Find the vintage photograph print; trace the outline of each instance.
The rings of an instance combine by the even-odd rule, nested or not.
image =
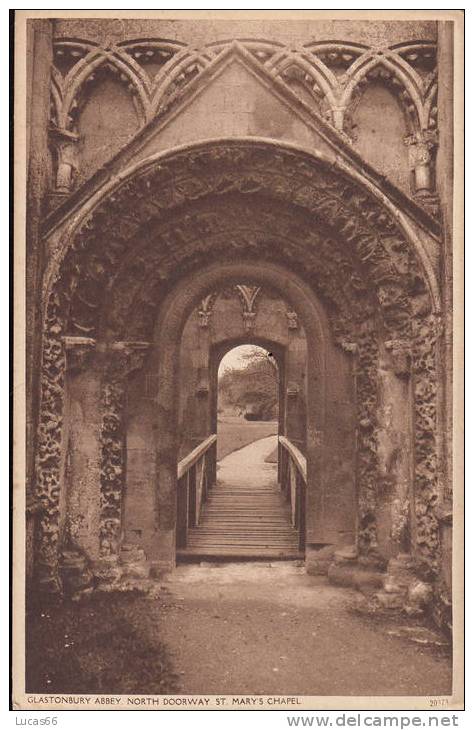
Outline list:
[[[463,252],[463,11],[23,11],[14,12],[15,114],[15,252],[14,709],[219,709],[463,709],[463,677],[462,280]]]

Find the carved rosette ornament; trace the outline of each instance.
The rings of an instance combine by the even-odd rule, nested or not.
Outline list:
[[[108,351],[102,391],[102,424],[100,434],[101,455],[100,486],[100,530],[99,537],[101,558],[117,555],[120,548],[122,500],[124,484],[124,463],[125,431],[123,416],[128,377],[141,368],[149,348],[149,343],[139,342],[119,342],[111,345]]]

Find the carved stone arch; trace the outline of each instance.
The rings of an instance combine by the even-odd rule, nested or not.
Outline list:
[[[116,47],[118,53],[126,53],[141,70],[145,71],[148,80],[150,89],[157,87],[161,78],[166,75],[176,62],[175,58],[183,51],[187,51],[187,44],[177,41],[167,39],[155,38],[144,38],[119,42]],[[160,69],[155,73],[150,73],[146,67],[151,63],[155,66],[158,65]]]
[[[366,320],[368,309],[375,310],[377,302],[367,295],[367,289],[349,257],[343,255],[331,237],[313,234],[310,238],[309,221],[303,228],[296,211],[292,210],[291,223],[293,233],[288,232],[288,219],[283,218],[276,204],[270,209],[273,220],[264,212],[262,200],[257,198],[251,204],[241,199],[234,199],[231,205],[225,200],[212,202],[210,208],[187,209],[177,220],[171,219],[164,226],[149,230],[150,241],[140,239],[141,246],[132,247],[114,279],[114,289],[108,298],[108,307],[104,310],[103,331],[114,331],[114,337],[136,337],[148,339],[156,305],[166,291],[170,271],[177,268],[182,272],[200,269],[196,253],[203,259],[223,260],[263,257],[270,261],[278,260],[284,265],[298,269],[302,277],[311,282],[330,307],[335,334],[341,339],[348,339],[349,322],[355,323]],[[73,320],[77,322],[81,312],[87,316],[83,301],[73,297]],[[165,242],[172,240],[174,230],[179,237],[179,250],[170,251]],[[142,328],[139,336],[134,327],[139,324]],[[340,276],[344,277],[343,284],[337,282]],[[91,325],[95,309],[91,309]]]
[[[76,301],[94,311],[93,322],[104,306],[103,293],[107,298],[127,268],[126,262],[137,253],[137,241],[146,239],[140,266],[145,266],[153,251],[158,252],[146,293],[155,309],[160,302],[153,301],[154,286],[162,284],[164,297],[168,295],[172,271],[197,277],[209,260],[208,250],[202,245],[183,247],[187,228],[196,230],[196,221],[189,212],[204,201],[270,201],[276,211],[286,204],[296,217],[303,216],[315,231],[329,225],[333,235],[322,237],[320,258],[311,263],[301,285],[311,290],[318,278],[332,279],[339,267],[329,265],[333,251],[355,276],[347,295],[352,304],[377,309],[386,339],[398,359],[413,360],[416,446],[414,474],[418,548],[423,558],[434,566],[437,553],[436,492],[436,352],[438,332],[436,326],[437,296],[432,277],[402,222],[356,175],[296,147],[255,140],[222,140],[175,150],[149,159],[107,185],[90,202],[69,229],[62,250],[47,275],[42,364],[41,403],[37,458],[37,489],[45,506],[39,560],[52,569],[58,553],[65,359],[63,337],[70,333],[70,318]],[[378,480],[376,452],[377,361],[380,324],[372,317],[351,332],[357,337],[341,344],[356,355],[359,454],[357,481],[365,489],[359,516],[359,543],[365,551],[377,544],[374,511]],[[240,249],[244,258],[239,274],[252,281],[252,260],[258,260],[260,239],[251,236]],[[302,236],[297,257],[308,251],[304,229],[288,229],[287,238]],[[210,218],[203,218],[197,229],[201,242],[209,232]],[[133,308],[144,280],[139,274],[130,303]],[[189,267],[181,269],[182,252],[189,257]],[[276,266],[268,256],[262,271]],[[220,270],[233,265],[225,260],[216,263]],[[214,251],[227,239],[216,237]],[[82,331],[84,337],[94,337],[95,331]],[[152,324],[160,330],[161,318]],[[160,259],[161,245],[166,255]]]
[[[270,68],[273,75],[280,78],[287,83],[298,82],[316,102],[321,113],[325,114],[329,121],[335,124],[336,128],[343,129],[339,126],[337,116],[333,112],[338,108],[339,84],[337,78],[333,73],[317,56],[312,56],[302,50],[283,53],[279,55],[277,60],[272,60]]]
[[[162,501],[158,508],[162,516],[160,527],[172,533],[174,527],[175,509],[173,496],[176,488],[176,462],[177,446],[176,439],[178,411],[177,401],[178,383],[178,373],[174,363],[178,361],[182,332],[188,318],[196,304],[209,289],[217,290],[244,280],[254,285],[268,286],[279,292],[298,312],[311,345],[308,349],[309,397],[311,410],[314,417],[309,432],[307,445],[309,468],[314,489],[310,497],[317,505],[323,497],[318,486],[321,476],[320,462],[322,451],[321,434],[324,429],[325,396],[324,389],[326,361],[326,343],[328,335],[324,314],[318,301],[307,285],[286,269],[266,261],[255,261],[249,264],[233,263],[209,265],[198,273],[184,278],[169,294],[162,306],[155,328],[154,347],[149,366],[156,373],[159,384],[155,407],[155,432],[161,434],[156,446],[158,468],[156,477]],[[313,542],[323,541],[322,511],[317,506],[311,513],[318,516],[310,527],[314,534]]]
[[[406,134],[413,134],[421,130],[424,117],[424,108],[421,81],[410,66],[395,54],[389,52],[383,53],[376,53],[369,51],[363,55],[348,69],[345,87],[340,99],[341,106],[346,110],[345,114],[346,130],[348,129],[349,118],[360,100],[365,86],[369,85],[372,78],[381,79],[386,86],[390,89],[399,103],[405,118]]]
[[[156,114],[168,105],[173,97],[177,94],[191,81],[197,76],[212,62],[213,58],[204,51],[200,49],[195,49],[187,47],[178,52],[171,60],[156,76],[154,80],[151,101],[152,116]]]
[[[63,237],[46,278],[46,287],[51,289],[51,281],[62,260],[71,250],[85,249],[88,242],[93,240],[94,228],[119,211],[121,196],[124,200],[129,196],[135,203],[142,192],[150,196],[154,182],[153,168],[157,167],[156,182],[159,183],[160,172],[163,167],[163,181],[166,185],[170,180],[169,160],[175,156],[181,158],[189,153],[201,151],[205,155],[207,149],[218,148],[208,157],[214,157],[217,162],[231,161],[235,165],[243,155],[237,150],[233,150],[239,146],[254,148],[257,158],[261,149],[284,152],[311,178],[311,167],[305,168],[305,163],[311,163],[316,174],[317,168],[332,172],[351,183],[355,194],[354,201],[357,205],[356,217],[380,227],[386,227],[406,241],[427,280],[434,311],[438,311],[440,299],[437,287],[437,278],[421,243],[405,217],[400,215],[395,205],[389,201],[377,187],[370,183],[358,172],[342,161],[334,163],[316,150],[309,151],[291,143],[277,143],[267,140],[250,140],[244,142],[238,139],[216,140],[193,144],[155,155],[131,166],[120,175],[115,177],[83,205],[80,218],[73,218]],[[306,202],[302,197],[302,191],[297,195],[291,192],[291,186],[287,185],[278,191],[279,199],[292,198],[291,202],[305,206],[311,214],[317,208],[317,201],[312,202],[308,192]],[[168,199],[164,201],[155,200],[148,214],[165,210],[173,203],[168,197],[173,193],[167,190]],[[197,187],[200,172],[196,157],[190,154],[190,170],[195,175]],[[177,192],[175,204],[182,202],[184,196]],[[133,214],[128,221],[128,227],[134,227]],[[198,190],[194,196],[190,193],[191,197],[199,197]],[[80,228],[80,241],[76,240]]]
[[[126,54],[118,54],[100,49],[96,49],[90,53],[73,69],[64,82],[63,120],[67,129],[73,131],[76,125],[76,121],[80,113],[83,101],[86,97],[86,86],[94,79],[95,75],[104,71],[114,74],[122,84],[126,86],[131,95],[133,102],[143,125],[149,117],[149,81],[142,69]]]
[[[163,183],[160,194],[164,200],[147,202],[146,198],[159,183],[160,174],[151,169],[133,185],[127,184],[109,197],[103,208],[95,212],[97,232],[105,222],[110,248],[104,258],[114,258],[113,250],[122,257],[128,244],[139,231],[144,221],[149,229],[150,219],[159,219],[166,206],[179,207],[189,196],[193,201],[215,194],[220,197],[227,192],[236,191],[244,197],[261,193],[276,196],[276,200],[292,198],[291,204],[306,210],[315,225],[334,220],[337,235],[345,241],[346,250],[356,245],[352,255],[362,260],[365,268],[370,267],[377,281],[398,281],[405,288],[413,270],[408,259],[415,255],[411,246],[407,246],[397,224],[390,220],[390,214],[378,208],[370,193],[357,190],[348,182],[344,196],[339,195],[340,180],[333,174],[329,175],[329,184],[322,180],[316,183],[316,190],[311,194],[305,170],[301,169],[299,190],[282,178],[269,180],[262,177],[262,167],[258,170],[226,171],[211,181],[204,171],[196,170],[196,158],[191,158],[192,176],[181,183],[181,191],[170,183],[169,173],[164,172]],[[141,212],[134,211],[124,215],[122,202],[128,198],[143,206]],[[83,227],[80,249],[87,247],[91,238],[88,228],[90,223]],[[400,268],[400,252],[403,248],[405,252],[404,276]],[[293,162],[302,164],[297,154],[293,155],[287,150],[288,156]],[[428,271],[429,289],[433,287],[434,277]],[[242,149],[234,155],[249,155],[249,150]],[[87,263],[90,271],[93,266],[95,259],[91,258]],[[224,155],[216,160],[218,167],[224,160]],[[299,171],[291,174],[294,183]],[[399,250],[395,256],[389,247]],[[165,201],[174,195],[174,200]],[[111,259],[108,268],[113,265]],[[212,185],[216,188],[213,194]]]

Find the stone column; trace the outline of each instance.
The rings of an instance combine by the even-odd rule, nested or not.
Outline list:
[[[37,19],[28,21],[27,56],[28,73],[27,164],[27,192],[26,244],[28,263],[25,275],[26,299],[25,327],[26,339],[26,442],[28,446],[26,458],[26,490],[30,495],[33,472],[36,443],[39,391],[39,370],[36,364],[40,361],[41,343],[41,310],[40,305],[41,281],[44,265],[44,252],[40,234],[40,227],[44,213],[46,196],[50,182],[51,161],[48,143],[48,130],[50,110],[50,83],[52,59],[52,21],[48,19]]]
[[[439,144],[437,160],[437,181],[444,231],[441,259],[441,283],[444,327],[443,340],[440,344],[442,376],[440,378],[440,387],[442,391],[440,414],[441,447],[440,480],[444,486],[439,513],[440,526],[441,560],[439,584],[436,588],[434,617],[438,624],[446,628],[452,625],[451,604],[452,555],[453,465],[452,439],[453,429],[453,390],[456,386],[453,376],[454,372],[460,372],[461,368],[456,368],[456,357],[463,357],[453,353],[453,285],[456,273],[459,282],[462,278],[462,266],[461,257],[453,257],[453,213],[454,111],[453,106],[454,78],[460,87],[463,82],[462,74],[458,71],[455,75],[453,54],[454,50],[453,23],[449,22],[438,22],[438,77],[439,83],[438,102]],[[457,378],[457,388],[462,387],[461,379]],[[457,262],[458,271],[453,270],[453,262]]]
[[[408,150],[409,166],[413,173],[415,198],[430,214],[436,217],[438,214],[439,204],[439,200],[435,190],[435,161],[436,151],[438,144],[438,133],[436,129],[425,129],[405,138],[405,142],[408,146]]]
[[[288,438],[304,453],[306,448],[306,371],[307,350],[306,339],[302,336],[296,312],[287,312],[288,332],[288,345],[286,362],[285,431]]]
[[[205,439],[210,434],[211,408],[210,357],[210,351],[211,335],[210,330],[213,301],[212,295],[204,299],[197,314],[197,320],[194,316],[191,322],[192,334],[188,341],[192,346],[188,354],[188,366],[191,370],[183,368],[181,374],[181,392],[187,395],[188,406],[183,402],[184,411],[180,415],[186,422],[183,426],[183,431],[187,434],[186,453],[191,450]],[[183,449],[180,456],[184,456]]]
[[[410,536],[413,517],[413,400],[411,382],[411,343],[400,340],[390,340],[385,342],[380,356],[378,373],[379,389],[378,423],[378,456],[380,481],[378,487],[377,514],[377,540],[379,549],[385,558],[391,558],[400,553],[405,554],[410,552]]]
[[[100,455],[99,435],[100,431],[101,368],[99,362],[93,356],[97,349],[95,340],[84,337],[65,337],[66,363],[66,396],[64,420],[64,441],[67,445],[65,472],[66,489],[63,490],[65,503],[60,507],[64,517],[61,543],[63,551],[77,551],[92,560],[98,557],[98,531]]]
[[[101,397],[100,458],[100,501],[99,534],[100,558],[115,561],[119,556],[122,528],[122,505],[125,477],[125,437],[124,408],[127,389],[127,380],[130,375],[141,368],[149,348],[149,343],[141,342],[115,342],[107,350]]]
[[[72,191],[74,186],[74,177],[79,167],[78,158],[78,148],[79,136],[75,133],[54,127],[50,130],[52,144],[55,150],[56,156],[56,166],[55,173],[54,188],[50,195],[50,207],[53,208],[60,204]]]

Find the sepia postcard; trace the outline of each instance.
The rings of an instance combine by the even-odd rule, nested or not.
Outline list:
[[[14,357],[13,710],[277,710],[295,713],[311,710],[463,710],[463,232],[463,11],[244,11],[18,10],[11,14],[14,27],[15,353]]]

